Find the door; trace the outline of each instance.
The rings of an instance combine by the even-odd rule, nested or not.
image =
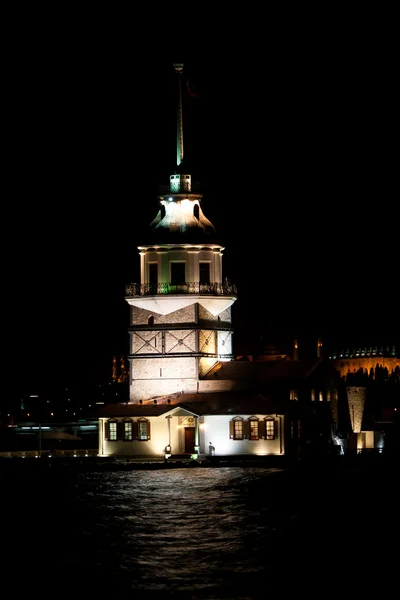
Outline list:
[[[191,455],[194,451],[195,439],[195,427],[185,427],[185,453],[190,453]]]

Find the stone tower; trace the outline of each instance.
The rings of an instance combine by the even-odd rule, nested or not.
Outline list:
[[[162,396],[198,392],[200,379],[218,362],[233,360],[232,339],[231,308],[236,299],[236,290],[234,284],[223,280],[222,261],[224,248],[218,241],[214,226],[205,216],[201,207],[202,195],[199,185],[192,183],[191,174],[187,173],[184,166],[183,123],[183,64],[174,64],[177,81],[177,165],[174,173],[170,175],[169,185],[159,196],[159,211],[149,227],[148,245],[138,246],[140,258],[140,283],[127,284],[125,298],[130,306],[129,344],[130,382],[129,401],[134,403]],[[207,390],[212,391],[210,383]]]

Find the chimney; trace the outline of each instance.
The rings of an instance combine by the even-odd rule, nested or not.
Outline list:
[[[298,339],[294,340],[293,356],[293,360],[299,360],[298,351]]]

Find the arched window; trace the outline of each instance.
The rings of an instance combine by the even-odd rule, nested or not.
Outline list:
[[[199,205],[197,204],[194,205],[193,214],[196,219],[199,219]]]
[[[154,316],[150,316],[148,319],[148,325],[152,327],[153,325],[154,327]]]

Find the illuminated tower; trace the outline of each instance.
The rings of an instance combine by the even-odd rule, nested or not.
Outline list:
[[[194,185],[184,166],[182,81],[183,77],[183,64],[174,64],[177,81],[177,162],[175,173],[170,176],[169,186],[159,195],[159,212],[149,226],[148,245],[138,246],[140,258],[140,284],[134,283],[126,286],[126,300],[130,306],[130,349],[128,357],[130,365],[130,401],[134,402],[182,392],[189,393],[203,391],[201,378],[220,361],[233,360],[232,341],[231,308],[236,299],[236,287],[222,278],[222,256],[224,248],[218,241],[214,226],[205,216],[201,207],[202,194],[198,185]],[[220,383],[207,381],[207,391],[214,391]]]

